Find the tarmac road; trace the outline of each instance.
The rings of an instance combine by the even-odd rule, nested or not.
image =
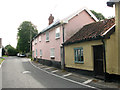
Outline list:
[[[7,57],[2,66],[2,88],[90,88],[88,87],[83,85],[77,84],[73,82],[60,78],[45,72],[39,69],[34,67],[29,61],[30,60],[26,58],[12,57]]]

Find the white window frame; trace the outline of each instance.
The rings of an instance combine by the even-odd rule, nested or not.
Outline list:
[[[40,56],[42,56],[42,50],[40,48]]]
[[[49,40],[49,32],[46,32],[46,42],[50,41]]]
[[[39,36],[39,42],[41,42],[41,36]]]
[[[35,40],[35,44],[37,44],[37,37]]]
[[[60,38],[60,27],[56,28],[55,38],[57,39]],[[57,35],[58,35],[58,36],[57,37]]]
[[[37,48],[36,50],[36,58],[37,56]]]
[[[50,57],[54,58],[55,56],[55,48],[51,48],[50,51]]]

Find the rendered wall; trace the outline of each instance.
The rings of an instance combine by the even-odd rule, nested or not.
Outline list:
[[[102,45],[102,43],[99,39],[98,41],[89,41],[81,43],[69,45],[67,46],[65,46],[65,65],[66,67],[70,67],[80,69],[93,71],[94,67],[94,63],[93,52],[93,46],[98,45]],[[83,49],[84,63],[83,64],[75,63],[74,60],[75,60],[74,57],[74,48],[79,48],[80,47],[84,48]]]

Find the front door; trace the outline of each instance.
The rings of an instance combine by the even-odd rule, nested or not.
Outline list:
[[[104,76],[104,72],[103,63],[103,56],[104,54],[103,49],[103,45],[97,45],[99,46],[95,46],[93,47],[94,51],[94,70],[95,76],[99,76],[100,77]]]

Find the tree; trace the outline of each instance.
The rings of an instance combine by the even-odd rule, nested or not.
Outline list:
[[[97,17],[98,20],[104,20],[106,18],[100,13],[98,13],[93,10],[89,10]]]
[[[34,36],[38,34],[38,31],[35,25],[34,25],[29,21],[25,21],[19,26],[17,36],[18,41],[17,44],[17,50],[22,53],[26,53],[30,52],[30,47],[31,41]]]
[[[12,56],[16,56],[17,54],[17,50],[13,47],[10,45],[8,45],[5,47],[7,55]]]

